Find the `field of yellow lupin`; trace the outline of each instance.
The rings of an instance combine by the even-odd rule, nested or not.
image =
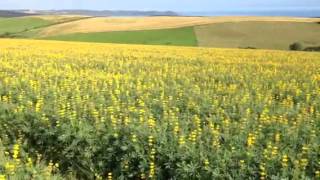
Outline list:
[[[84,179],[320,179],[320,53],[315,53],[256,50],[245,50],[175,47],[78,43],[26,40],[8,40],[2,39],[0,46],[0,179]]]

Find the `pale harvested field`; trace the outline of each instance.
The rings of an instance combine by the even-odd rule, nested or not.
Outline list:
[[[27,16],[30,17],[39,18],[45,20],[56,23],[66,22],[74,20],[79,20],[84,18],[88,18],[90,16],[74,15],[39,15],[37,16]]]
[[[288,50],[290,45],[295,42],[299,42],[303,44],[308,47],[313,46],[320,46],[320,25],[316,23],[290,22],[266,22],[256,21],[254,22],[230,22],[197,26],[194,28],[197,38],[199,46],[208,47],[231,48],[244,48],[251,47],[261,49],[271,49]]]
[[[80,20],[51,26],[43,29],[39,34],[42,37],[59,35],[64,34],[79,33],[96,32],[119,31],[146,30],[156,29],[173,28],[200,25],[210,24],[214,23],[231,22],[254,21],[265,21],[288,22],[319,22],[320,18],[303,18],[281,17],[98,17],[94,18],[84,19]]]

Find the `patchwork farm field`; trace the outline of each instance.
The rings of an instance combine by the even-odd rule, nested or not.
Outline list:
[[[87,33],[83,33],[69,34],[50,37],[44,39],[51,40],[71,41],[90,42],[113,43],[130,44],[160,45],[193,46],[197,46],[197,39],[194,32],[193,27],[186,27],[182,28],[167,29],[157,30],[152,30],[130,31],[123,31],[107,32]]]
[[[0,37],[33,37],[38,36],[39,31],[43,28],[53,25],[57,25],[63,23],[89,18],[85,16],[79,16],[73,15],[75,16],[67,15],[61,15],[51,16],[43,15],[41,16],[31,16],[21,17],[5,18],[1,18],[0,16]]]
[[[45,26],[50,24],[50,22],[40,18],[18,17],[20,18],[0,18],[0,35],[7,33],[16,33],[27,30],[31,28],[35,28],[41,26]]]
[[[291,44],[299,43],[303,46],[302,49],[312,48],[317,49],[320,39],[320,18],[269,17],[167,17],[163,16],[155,17],[99,17],[72,15],[38,15],[33,16],[6,18],[0,18],[0,38],[18,38],[55,40],[106,43],[133,44],[159,45],[194,46],[207,47],[230,48],[242,48],[288,50]]]
[[[228,22],[253,22],[257,21],[266,22],[305,22],[314,23],[319,22],[319,18],[305,18],[283,17],[234,17],[230,16],[226,17],[172,17],[160,16],[158,17],[95,17],[87,19],[60,24],[44,28],[39,34],[40,37],[46,37],[66,34],[83,33],[101,32],[120,31],[129,31],[146,30],[161,29],[176,28],[187,27],[210,24],[216,24]]]
[[[0,179],[282,179],[320,179],[320,53],[314,53],[256,50],[217,49],[201,48],[104,44],[2,39],[0,45]]]
[[[302,22],[270,22],[255,21],[251,22],[229,22],[217,24],[203,25],[194,27],[196,36],[198,40],[199,46],[205,47],[244,48],[251,47],[261,49],[270,49],[287,50],[289,49],[289,45],[295,42],[300,42],[308,46],[320,46],[320,25],[316,23]]]

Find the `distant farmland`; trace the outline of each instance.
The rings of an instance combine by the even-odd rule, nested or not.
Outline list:
[[[39,36],[45,37],[46,36],[52,36],[64,34],[81,33],[99,32],[120,31],[146,30],[157,29],[177,28],[182,27],[194,26],[210,24],[216,23],[233,22],[253,21],[272,22],[316,22],[320,21],[319,19],[315,18],[303,18],[281,17],[121,17],[123,18],[115,17],[97,17],[93,18],[70,22],[56,25],[45,28],[40,31]]]
[[[38,16],[33,16],[13,18],[0,18],[0,36],[3,38],[24,38],[90,42],[131,44],[164,45],[193,46],[209,47],[232,48],[247,48],[270,49],[287,50],[291,44],[296,42],[301,43],[307,47],[319,47],[320,38],[320,31],[319,18],[303,18],[281,17],[120,17],[98,17],[67,15],[40,15]]]
[[[30,17],[23,17],[19,18],[1,18],[0,21],[0,34],[9,33],[15,33],[28,30],[36,27],[45,26],[50,24],[50,21],[44,20],[40,18]]]
[[[30,16],[31,14],[21,12],[6,10],[0,10],[0,17],[19,17],[26,16]]]
[[[319,46],[320,44],[320,25],[316,23],[302,22],[257,22],[237,22],[215,23],[206,25],[194,26],[182,28],[163,29],[155,30],[123,31],[88,33],[78,33],[46,37],[43,39],[48,39],[68,41],[99,42],[131,44],[146,44],[169,45],[199,46],[204,47],[237,48],[246,48],[269,49],[288,50],[290,45],[295,42],[299,42],[308,47]]]
[[[32,16],[16,17],[8,18],[0,17],[0,35],[3,36],[12,36],[25,37],[29,35],[33,37],[37,37],[38,35],[38,31],[46,27],[59,24],[62,23],[69,22],[86,18],[88,17],[83,16],[60,16],[56,15],[58,16]]]
[[[195,31],[198,39],[199,46],[212,47],[239,48],[245,48],[250,47],[262,49],[276,49],[287,50],[290,44],[294,42],[300,42],[311,46],[320,45],[320,25],[315,23],[286,22],[238,22],[236,23],[226,23],[214,24],[199,26],[195,27]]]
[[[92,42],[103,42],[112,43],[133,44],[164,45],[168,45],[191,46],[197,46],[197,40],[192,27],[187,27],[183,28],[170,29],[154,30],[132,31],[105,32],[89,33],[81,33],[62,35],[48,38],[46,39],[53,40],[73,41]]]

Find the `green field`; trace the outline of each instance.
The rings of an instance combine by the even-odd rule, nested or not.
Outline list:
[[[82,26],[85,30],[81,33],[77,33],[58,35],[54,33],[51,37],[40,33],[47,27],[54,27],[54,25],[65,24],[83,19],[91,18],[93,17],[80,17],[56,16],[49,17],[35,16],[32,17],[4,18],[0,17],[0,37],[5,38],[26,38],[71,41],[108,43],[134,44],[157,45],[199,46],[204,47],[233,48],[250,48],[265,49],[288,50],[290,45],[296,42],[301,43],[304,48],[309,47],[315,47],[320,46],[320,24],[316,22],[291,22],[283,20],[284,21],[251,21],[225,22],[202,25],[193,25],[181,28],[171,28],[152,30],[132,30],[120,31],[98,32],[89,32],[91,26],[87,25]],[[155,29],[155,25],[149,27]]]
[[[6,34],[11,33],[9,34],[16,33],[27,31],[32,29],[49,25],[51,22],[40,18],[28,17],[24,17],[20,18],[0,18],[0,35]]]
[[[220,23],[182,28],[154,30],[132,31],[102,32],[96,33],[78,33],[44,38],[52,40],[75,41],[92,42],[136,44],[172,45],[196,46],[207,47],[232,48],[246,48],[269,49],[288,50],[289,46],[295,42],[301,42],[305,47],[320,46],[320,25],[316,23],[286,22],[260,22],[240,22]]]
[[[91,33],[80,33],[64,35],[52,37],[44,38],[47,39],[52,40],[75,41],[91,42],[112,43],[135,44],[161,45],[174,45],[193,46],[197,46],[197,42],[196,37],[194,31],[192,27],[188,27],[184,28],[169,29],[155,30],[130,31],[107,32]]]
[[[0,17],[0,37],[9,38],[35,38],[39,37],[39,32],[44,28],[50,26],[79,20],[88,18],[90,17],[80,16],[42,16],[28,16],[24,17],[16,17],[8,18]]]
[[[237,48],[243,48],[252,47],[262,49],[272,49],[287,50],[289,47],[289,45],[295,42],[300,42],[308,46],[316,46],[320,44],[320,25],[316,23],[283,22],[239,22],[235,23],[223,23],[199,26],[195,27],[196,35],[198,39],[199,46],[210,47]]]

